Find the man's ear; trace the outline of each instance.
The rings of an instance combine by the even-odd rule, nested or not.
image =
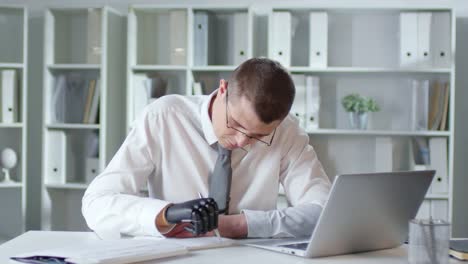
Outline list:
[[[221,78],[219,85],[219,89],[218,93],[225,94],[228,88],[228,82],[226,80],[222,79]]]

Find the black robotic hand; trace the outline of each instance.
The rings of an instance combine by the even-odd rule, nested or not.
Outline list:
[[[191,233],[196,236],[204,234],[218,227],[218,208],[217,204],[214,199],[210,198],[201,198],[188,201],[183,203],[173,204],[169,206],[166,210],[165,215],[167,221],[172,224],[186,223],[190,223],[190,227],[184,228]]]

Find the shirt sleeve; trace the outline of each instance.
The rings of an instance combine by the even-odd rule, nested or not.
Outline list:
[[[146,110],[137,120],[133,128],[116,154],[102,173],[93,180],[88,187],[82,200],[82,213],[89,227],[97,233],[109,234],[109,232],[132,235],[148,235],[157,236],[161,235],[155,225],[155,217],[169,203],[165,201],[141,196],[140,191],[147,186],[148,177],[154,170],[160,159],[160,147],[154,138],[158,121],[156,115]]]
[[[291,125],[280,139],[283,146],[285,146],[283,151],[280,169],[280,182],[284,188],[288,203],[293,206],[282,210],[262,211],[243,210],[247,220],[248,230],[248,237],[297,237],[310,235],[327,200],[331,185],[329,179],[324,170],[313,148],[309,143],[309,137],[305,132],[296,125]]]

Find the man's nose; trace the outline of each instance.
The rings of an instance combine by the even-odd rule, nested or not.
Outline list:
[[[252,139],[246,135],[241,133],[237,133],[239,134],[236,137],[236,142],[238,147],[243,147],[249,144]]]

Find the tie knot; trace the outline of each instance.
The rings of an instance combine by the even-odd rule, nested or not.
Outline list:
[[[225,148],[220,144],[218,142],[218,153],[219,155],[223,155],[230,156],[231,154],[231,150]]]

